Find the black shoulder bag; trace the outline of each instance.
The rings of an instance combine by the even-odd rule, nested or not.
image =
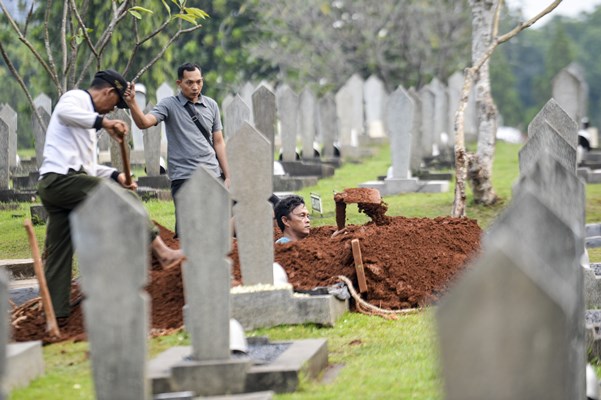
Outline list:
[[[199,115],[194,110],[191,102],[187,102],[184,107],[187,111],[191,117],[193,121],[207,141],[214,149],[213,143],[210,138],[210,134],[202,124],[199,119]],[[225,181],[225,176],[221,170],[221,179]]]
[[[213,143],[210,139],[210,134],[202,124],[199,119],[198,115],[193,108],[192,104],[191,102],[187,102],[184,107],[187,111],[191,117],[193,121],[205,138],[209,144],[213,147]]]

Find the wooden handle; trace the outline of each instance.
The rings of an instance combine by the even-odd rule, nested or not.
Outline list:
[[[355,262],[355,266],[358,282],[359,288],[359,292],[362,293],[367,292],[367,287],[361,253],[360,244],[358,239],[352,239],[351,243],[352,247],[353,257]]]
[[[60,333],[50,296],[45,277],[33,226],[30,220],[26,219],[24,222],[24,226],[27,232],[33,259],[34,269],[39,285],[39,289],[42,301],[42,304],[46,314],[48,328],[51,334],[60,337]]]
[[[125,141],[125,137],[123,137],[120,143],[121,154],[122,156],[123,166],[125,177],[125,181],[126,185],[130,186],[132,182],[131,177],[131,173],[128,155],[127,146]]]

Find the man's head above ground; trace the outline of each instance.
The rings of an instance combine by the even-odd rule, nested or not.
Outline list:
[[[302,239],[308,236],[310,231],[310,220],[309,213],[302,197],[295,195],[291,195],[280,200],[276,205],[274,210],[275,216],[278,226],[284,234],[284,235],[292,240],[297,240]]]

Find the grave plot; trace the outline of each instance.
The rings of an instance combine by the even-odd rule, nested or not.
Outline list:
[[[398,309],[424,306],[436,301],[463,269],[468,261],[477,255],[480,247],[481,230],[476,221],[466,218],[439,217],[434,219],[422,218],[388,217],[388,224],[379,226],[371,222],[364,225],[347,225],[345,234],[331,238],[336,226],[326,226],[313,228],[309,237],[300,242],[276,246],[274,258],[286,269],[289,281],[295,289],[308,290],[338,282],[338,275],[344,275],[357,285],[351,243],[356,237],[360,242],[368,289],[363,296],[370,304],[387,309]],[[151,335],[169,334],[182,327],[184,299],[181,269],[162,270],[154,259],[147,290],[151,299]],[[30,303],[25,313],[28,317],[12,328],[15,341],[42,340],[46,343],[75,339],[80,340],[85,339],[82,313],[79,305],[74,309],[67,325],[60,330],[63,335],[60,339],[49,337],[45,331],[45,319],[40,307]],[[240,285],[241,279],[236,242],[232,249],[232,286]],[[160,227],[161,236],[170,248],[179,248],[179,242],[167,228]],[[275,239],[282,234],[274,227]],[[74,285],[73,298],[77,297],[78,290]]]

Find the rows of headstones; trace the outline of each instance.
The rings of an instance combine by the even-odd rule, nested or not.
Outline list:
[[[244,122],[248,122],[261,132],[272,144],[271,153],[285,162],[293,162],[301,158],[305,162],[331,161],[339,157],[357,158],[369,153],[364,150],[367,145],[386,136],[393,127],[386,126],[385,119],[389,96],[381,80],[374,75],[365,80],[355,73],[336,93],[326,93],[318,98],[310,88],[306,86],[299,95],[286,84],[279,85],[275,90],[267,83],[263,82],[257,86],[247,82],[237,95],[227,95],[222,102],[224,132],[228,140],[233,137]],[[463,83],[463,75],[457,71],[448,81],[448,86],[436,79],[418,90],[410,88],[408,92],[416,105],[413,121],[410,171],[416,172],[424,161],[441,154],[450,154],[453,144],[453,121]],[[17,133],[16,112],[8,105],[1,105],[0,113],[0,189],[9,189],[10,179],[34,172],[41,162],[45,133],[35,116],[32,121],[35,136],[36,164],[30,167],[25,167],[25,161],[17,166],[16,139]],[[147,176],[158,176],[161,172],[161,157],[166,158],[166,138],[163,126],[150,128],[144,132],[131,123],[132,150],[130,157],[132,164],[145,164]],[[99,161],[118,165],[121,159],[119,146],[112,145],[107,134],[101,134],[99,142]],[[38,112],[47,124],[50,118],[52,102],[48,96],[41,94],[34,101]],[[146,88],[137,84],[136,98],[147,112],[154,104],[147,100]],[[175,94],[170,84],[164,83],[156,89],[156,101]],[[466,132],[473,137],[475,130],[473,102],[469,104]],[[36,176],[32,177],[14,187],[25,188],[35,184]],[[129,118],[128,113],[119,110],[111,117]]]
[[[580,263],[584,250],[585,186],[576,173],[577,124],[554,100],[550,100],[528,126],[528,140],[519,153],[520,176],[514,187],[511,203],[486,233],[481,254],[467,269],[466,273],[443,300],[437,311],[446,399],[585,399],[585,342],[583,268]]]
[[[267,200],[271,192],[271,175],[272,161],[268,150],[271,146],[267,139],[248,123],[244,123],[231,140],[227,149],[233,174],[231,192],[201,167],[184,186],[178,196],[181,225],[180,242],[187,259],[182,267],[186,303],[185,326],[191,337],[192,352],[187,359],[200,363],[213,362],[219,372],[214,379],[223,380],[219,387],[236,392],[244,389],[244,374],[250,362],[248,358],[232,358],[230,351],[230,278],[231,225],[232,200],[238,201],[233,209],[243,282],[247,285],[273,284],[273,242],[272,207]],[[144,291],[148,276],[149,257],[144,207],[115,184],[108,182],[99,187],[72,215],[73,239],[79,256],[80,282],[85,299],[82,304],[88,336],[96,395],[97,399],[149,399],[150,383],[147,368],[147,339],[149,331],[148,295]],[[196,379],[197,368],[183,366],[174,379],[185,388],[187,383]],[[0,350],[5,351],[7,339],[8,325],[6,316],[0,319]],[[8,310],[6,278],[0,274],[0,306]],[[5,357],[0,352],[0,379],[2,376]],[[211,235],[206,234],[206,226],[211,226]]]

